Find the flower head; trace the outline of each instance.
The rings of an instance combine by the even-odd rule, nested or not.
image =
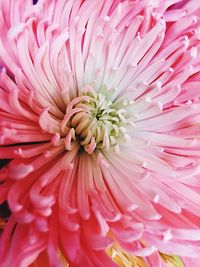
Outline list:
[[[0,158],[12,159],[0,172],[0,203],[7,201],[12,214],[1,237],[0,246],[0,266],[30,266],[39,255],[45,255],[51,266],[62,266],[68,262],[70,266],[87,267],[94,267],[116,266],[105,250],[117,244],[132,255],[148,257],[149,266],[159,266],[158,250],[163,253],[191,257],[198,257],[200,253],[200,206],[200,166],[200,102],[200,67],[198,55],[200,48],[200,3],[196,0],[187,1],[173,0],[140,1],[96,0],[92,1],[72,0],[39,0],[35,5],[30,1],[0,0],[0,104]]]

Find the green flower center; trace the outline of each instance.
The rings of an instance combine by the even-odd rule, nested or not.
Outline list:
[[[82,146],[87,153],[92,154],[95,149],[100,149],[109,150],[111,146],[115,146],[126,139],[127,139],[126,128],[127,112],[123,105],[116,104],[109,100],[109,93],[96,92],[92,90],[82,92],[75,98],[70,102],[67,108],[65,117],[67,118],[67,126],[71,129],[71,133],[73,133],[73,138]]]

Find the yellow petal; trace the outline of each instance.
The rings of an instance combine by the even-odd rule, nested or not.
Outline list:
[[[117,245],[115,245],[107,250],[107,254],[111,257],[112,257],[113,261],[117,263],[120,267],[148,267],[144,260],[140,257],[138,257],[131,255],[127,253],[123,250]]]
[[[169,255],[161,253],[160,254],[160,255],[163,260],[166,264],[167,267],[184,267],[184,266],[180,258],[181,257],[179,257],[175,255]]]
[[[110,248],[106,251],[107,253],[113,260],[115,262],[121,267],[149,267],[143,258],[134,256],[125,251],[117,244],[116,244]],[[173,255],[168,255],[163,253],[159,253],[164,263],[165,261],[166,267],[184,267],[184,266],[180,258],[180,257]]]

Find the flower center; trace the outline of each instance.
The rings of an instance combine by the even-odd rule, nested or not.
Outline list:
[[[70,134],[73,139],[79,142],[80,145],[84,147],[84,149],[87,153],[92,154],[95,149],[103,149],[108,150],[111,146],[115,146],[120,143],[127,138],[126,129],[126,125],[127,113],[126,109],[120,107],[120,105],[116,104],[109,100],[109,93],[101,92],[97,93],[91,88],[87,86],[87,91],[83,91],[67,105],[66,114],[64,119],[64,123],[70,130]]]

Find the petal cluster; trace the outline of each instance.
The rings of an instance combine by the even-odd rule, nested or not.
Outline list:
[[[104,251],[117,244],[134,256],[147,257],[149,266],[158,267],[163,265],[158,256],[158,250],[163,253],[184,256],[186,264],[191,260],[187,257],[197,258],[200,254],[200,66],[199,58],[200,46],[200,4],[198,0],[183,1],[179,0],[134,1],[102,0],[87,1],[77,0],[39,0],[35,5],[29,0],[0,0],[0,97],[0,158],[9,160],[9,164],[0,170],[0,203],[7,201],[11,211],[11,215],[0,239],[0,267],[26,267],[33,263],[39,255],[45,255],[50,266],[63,266],[67,262],[73,267],[111,267],[117,265]]]

